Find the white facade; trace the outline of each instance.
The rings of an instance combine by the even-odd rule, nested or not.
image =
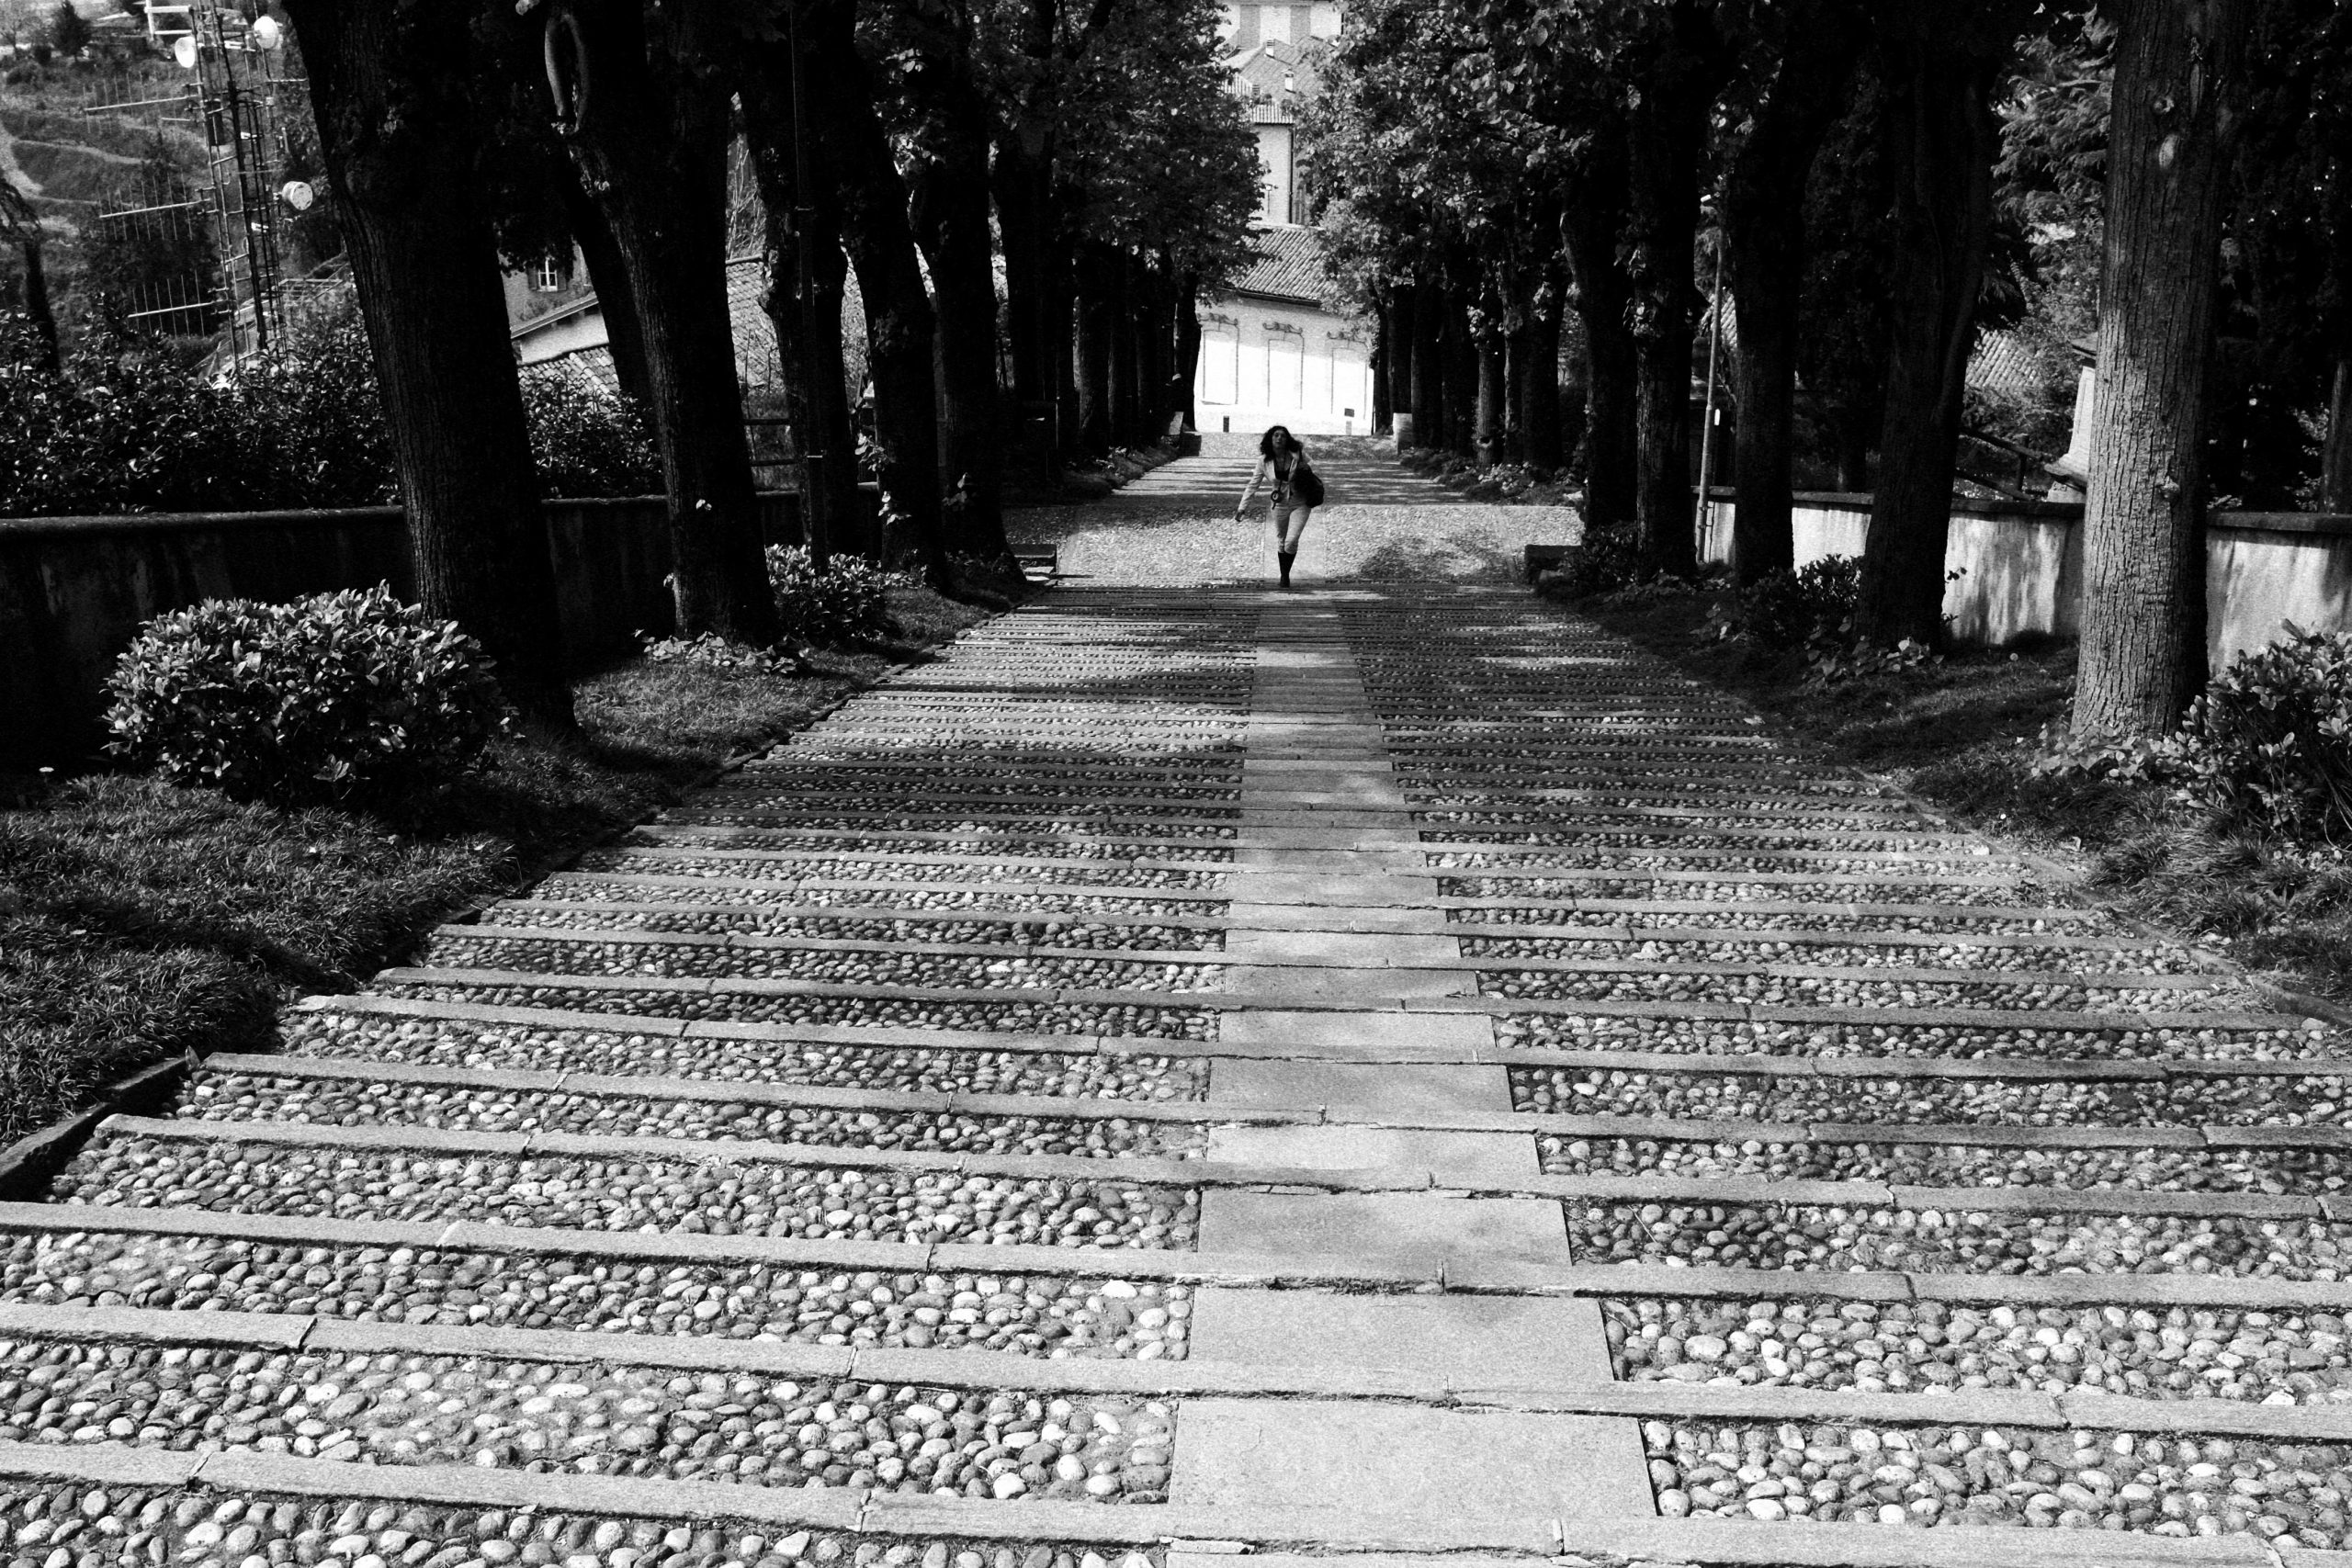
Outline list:
[[[1251,432],[1279,423],[1302,434],[1356,434],[1371,431],[1370,331],[1365,323],[1310,304],[1241,294],[1204,300],[1200,307],[1202,343],[1194,391],[1198,429]]]

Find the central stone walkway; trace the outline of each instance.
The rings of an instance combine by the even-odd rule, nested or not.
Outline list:
[[[2233,971],[2079,904],[2033,866],[1766,737],[1754,716],[1522,591],[1358,585],[1295,592],[1062,588],[972,634],[529,894],[435,934],[415,965],[289,1012],[279,1055],[210,1057],[156,1115],[113,1117],[57,1178],[49,1201],[0,1206],[0,1562],[14,1565],[671,1568],[1215,1568],[1241,1550],[1289,1568],[1439,1562],[2335,1564],[2352,1528],[2352,1204],[2343,1038],[2262,1006]]]

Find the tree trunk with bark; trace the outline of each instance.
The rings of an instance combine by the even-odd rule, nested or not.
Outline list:
[[[2152,737],[2169,731],[2204,679],[2205,580],[2200,449],[2215,289],[2241,56],[2250,23],[2251,0],[2127,0],[2120,8],[2108,168],[2096,418],[2088,448],[2081,655],[2072,726],[2079,736]]]
[[[1195,400],[1202,333],[1198,309],[1199,285],[1194,274],[1184,273],[1178,282],[1175,378],[1185,431],[1198,430]]]
[[[323,160],[339,198],[345,243],[373,353],[409,534],[418,601],[427,612],[457,621],[496,661],[500,687],[525,715],[564,732],[573,725],[548,549],[491,226],[473,174],[478,145],[461,88],[470,70],[462,17],[410,18],[394,0],[289,0],[287,9],[302,46]]]
[[[1589,371],[1583,439],[1586,473],[1585,521],[1589,532],[1607,533],[1635,523],[1639,443],[1636,418],[1637,353],[1631,325],[1633,285],[1618,244],[1627,220],[1626,155],[1621,134],[1605,125],[1579,159],[1567,187],[1561,234],[1575,282],[1575,305],[1583,326]]]
[[[1477,374],[1474,444],[1476,460],[1485,467],[1506,461],[1510,421],[1507,342],[1502,333],[1487,328],[1475,332]]]
[[[1887,383],[1880,434],[1878,471],[1861,570],[1858,619],[1862,636],[1880,645],[1907,639],[1933,646],[1943,642],[1944,566],[1967,362],[1974,343],[1974,311],[1981,289],[1992,211],[1993,166],[2000,140],[1991,100],[2013,40],[1998,0],[1991,5],[1894,11],[1883,39],[1888,104],[1887,154],[1894,199]]]
[[[1415,446],[1435,450],[1446,446],[1443,398],[1443,341],[1444,299],[1442,282],[1433,272],[1424,271],[1413,288],[1411,414]]]
[[[1635,413],[1638,450],[1635,504],[1640,555],[1645,570],[1687,577],[1696,571],[1692,486],[1690,389],[1699,294],[1692,273],[1699,212],[1699,175],[1711,107],[1724,71],[1724,55],[1702,0],[1671,0],[1640,80],[1638,101],[1627,116],[1629,226],[1637,376]]]
[[[596,299],[597,310],[607,331],[607,344],[619,392],[643,410],[651,407],[651,379],[647,362],[643,331],[626,263],[601,207],[575,176],[567,180],[560,195],[566,223],[584,262]]]
[[[1558,369],[1561,340],[1560,300],[1565,292],[1556,277],[1551,280],[1544,300],[1532,311],[1522,335],[1517,378],[1522,461],[1549,474],[1560,468],[1563,463],[1562,414]]]
[[[23,268],[23,309],[28,321],[31,323],[39,348],[34,368],[53,377],[62,371],[59,333],[47,280],[42,241],[38,235],[24,240],[19,246]]]
[[[1372,392],[1371,432],[1376,435],[1391,429],[1394,412],[1398,405],[1396,391],[1399,347],[1395,329],[1396,309],[1393,289],[1384,289],[1377,301],[1374,318],[1374,341],[1370,362]]]
[[[1477,448],[1477,413],[1481,379],[1479,345],[1472,326],[1471,292],[1464,285],[1450,281],[1446,289],[1442,348],[1446,449],[1465,460],[1476,460]]]
[[[2352,513],[2352,355],[2336,359],[2332,374],[2327,422],[2322,453],[2322,511],[2336,513]]]
[[[1055,389],[1049,361],[1046,252],[1049,224],[1037,159],[1025,147],[1022,131],[1017,127],[1001,127],[995,141],[989,182],[997,216],[1004,273],[1008,344],[1013,398],[1025,404],[1050,401]]]
[[[1860,22],[1843,4],[1816,2],[1792,8],[1778,69],[1734,160],[1726,181],[1724,216],[1739,342],[1734,358],[1734,398],[1738,412],[1732,564],[1736,580],[1744,585],[1793,565],[1792,479],[1796,364],[1805,258],[1804,195],[1815,154],[1844,107],[1861,43]]]
[[[653,10],[638,0],[569,0],[551,13],[550,85],[557,93],[559,123],[583,182],[598,202],[626,266],[643,340],[651,423],[663,462],[673,549],[673,591],[680,631],[764,646],[777,640],[781,627],[768,582],[737,372],[725,275],[726,170],[730,93],[710,62],[718,41],[701,34],[698,17],[678,9]]]
[[[809,127],[796,160],[791,62],[785,45],[763,50],[740,84],[739,96],[764,210],[767,283],[763,304],[776,332],[796,448],[802,456],[801,503],[805,536],[813,552],[827,556],[838,550],[877,558],[882,546],[857,490],[855,441],[848,400],[842,325],[848,264],[841,244],[837,189]],[[808,164],[808,188],[799,186],[797,163]],[[809,276],[799,276],[805,241]],[[796,209],[806,233],[795,234]]]
[[[970,59],[970,19],[962,6],[920,25],[920,64],[908,77],[908,93],[923,110],[926,134],[916,138],[911,179],[911,220],[927,267],[935,302],[942,476],[955,497],[947,547],[986,560],[1010,562],[1013,554],[1005,535],[1002,510],[1005,435],[998,367],[998,314],[989,196],[990,114]]]
[[[1088,456],[1099,457],[1110,451],[1115,442],[1114,397],[1117,294],[1114,274],[1119,258],[1100,245],[1089,245],[1078,267],[1077,339],[1076,348],[1077,387],[1076,418],[1080,448]]]
[[[1139,329],[1134,256],[1118,251],[1108,261],[1110,352],[1110,425],[1112,445],[1122,447],[1134,446],[1141,414],[1140,400]]]
[[[880,487],[904,531],[899,543],[910,544],[935,587],[948,586],[939,466],[939,425],[935,367],[935,321],[919,264],[905,186],[879,118],[868,73],[854,43],[854,0],[803,0],[801,32],[811,124],[819,127],[828,162],[836,174],[844,241],[858,278],[865,319]]]

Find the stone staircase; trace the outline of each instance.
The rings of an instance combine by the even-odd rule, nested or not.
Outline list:
[[[281,1054],[212,1056],[161,1115],[112,1117],[37,1203],[0,1204],[0,1542],[6,1564],[589,1568],[1212,1568],[1241,1551],[1287,1568],[1438,1562],[2333,1564],[2352,1537],[2352,1220],[2342,1037],[2268,1007],[2224,965],[2084,907],[2037,867],[1770,739],[1751,714],[1555,608],[1503,590],[1368,587],[1301,593],[1062,590],[974,632],[619,842],[431,942],[361,995],[311,998],[286,1016]]]

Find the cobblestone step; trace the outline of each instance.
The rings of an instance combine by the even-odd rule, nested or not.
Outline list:
[[[424,965],[288,1011],[281,1056],[222,1055],[191,1072],[168,1116],[108,1121],[40,1203],[0,1207],[0,1561],[444,1568],[526,1561],[583,1568],[1217,1568],[1220,1542],[1298,1568],[1349,1556],[1780,1563],[2224,1562],[2314,1568],[2342,1543],[2352,1474],[2352,1166],[2342,1032],[2256,1002],[2227,965],[2078,906],[2069,887],[1867,782],[1792,757],[1736,704],[1535,602],[1431,585],[1294,595],[1070,591],[989,626],[484,919],[435,933]]]

